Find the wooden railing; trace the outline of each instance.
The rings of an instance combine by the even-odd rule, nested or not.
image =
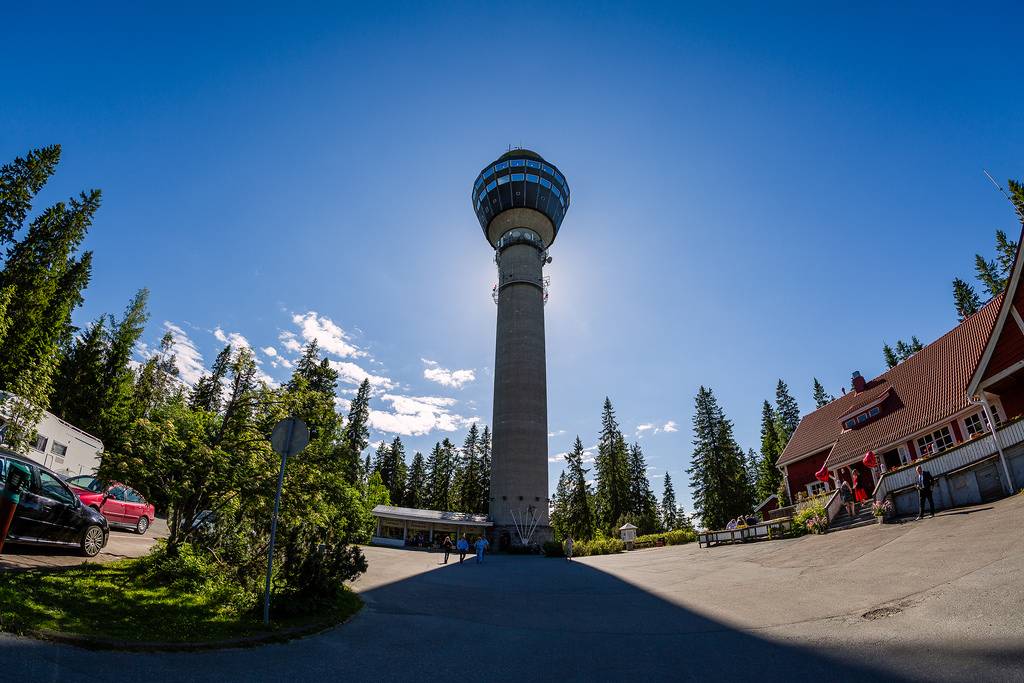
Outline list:
[[[989,433],[985,436],[972,439],[958,446],[931,457],[918,460],[898,470],[888,472],[882,475],[874,491],[874,499],[881,502],[889,493],[915,485],[917,477],[915,464],[919,463],[926,467],[934,478],[993,456],[998,452],[993,434]],[[998,434],[1004,450],[1024,440],[1024,420],[1017,420],[998,429]]]
[[[829,525],[838,514],[842,507],[843,503],[840,489],[836,489],[825,506],[826,515],[829,523]]]

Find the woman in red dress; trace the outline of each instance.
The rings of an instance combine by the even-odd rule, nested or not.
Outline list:
[[[855,500],[859,503],[867,500],[868,496],[865,489],[859,484],[859,472],[857,468],[851,467],[850,469]]]

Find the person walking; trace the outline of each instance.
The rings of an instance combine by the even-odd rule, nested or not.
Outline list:
[[[485,537],[481,535],[475,543],[476,555],[476,561],[478,564],[483,563],[485,550],[488,548],[489,544]]]
[[[867,493],[863,487],[859,483],[860,474],[858,469],[851,467],[852,489],[853,489],[855,501],[859,503],[867,500]]]
[[[453,544],[449,535],[446,534],[444,539],[442,543],[442,547],[444,552],[444,557],[443,564],[448,564],[449,556],[453,548]]]
[[[567,535],[566,539],[564,543],[564,553],[567,561],[571,561],[573,556],[574,540],[571,535]]]
[[[932,488],[934,480],[930,472],[924,470],[919,464],[916,468],[917,478],[917,487],[919,494],[919,512],[917,518],[919,520],[923,519],[925,501],[927,500],[930,510],[930,517],[934,517],[934,504],[932,496]]]
[[[469,550],[469,543],[464,533],[459,539],[457,543],[457,548],[459,555],[460,563],[463,563],[466,555]]]

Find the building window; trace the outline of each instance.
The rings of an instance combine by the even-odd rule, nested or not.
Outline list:
[[[502,176],[497,179],[497,184],[499,185],[503,185],[508,183],[509,181],[509,175],[504,175],[506,176]]]
[[[491,177],[494,174],[495,170],[493,167],[491,167],[484,171],[483,176],[484,179]]]
[[[525,180],[525,175],[522,173],[514,173],[510,176],[513,181],[518,181],[520,182]]]
[[[512,160],[509,164],[513,167],[519,167],[524,166],[524,160],[518,159],[520,160]]]
[[[968,437],[969,438],[986,431],[986,429],[980,413],[976,413],[967,416],[964,420],[965,431]]]
[[[66,455],[67,449],[67,445],[54,441],[51,447],[51,452],[57,456],[62,457]]]
[[[546,179],[542,178],[540,180],[540,184],[546,188],[551,188],[551,182]]]
[[[999,409],[995,404],[991,403],[989,405],[994,421],[995,420],[997,429],[1003,425],[1003,420],[1000,414]],[[988,417],[983,412],[981,414],[987,426],[988,421]]]
[[[529,174],[526,174],[526,180],[533,183],[538,183],[540,178],[536,175],[532,174],[527,173]]]
[[[486,191],[489,192],[493,190],[497,187],[497,182],[495,181],[491,181],[486,187]]]
[[[48,438],[41,435],[37,435],[37,438],[33,447],[36,450],[45,453],[48,442]]]
[[[382,521],[380,535],[381,537],[391,539],[404,539],[404,530],[403,526],[392,521]]]
[[[918,451],[921,456],[932,455],[940,453],[944,451],[954,444],[954,440],[951,434],[949,427],[942,427],[942,428],[930,434],[928,434],[917,439],[917,445]]]
[[[500,171],[508,168],[510,163],[506,161],[495,165],[494,170],[496,171]]]
[[[879,415],[880,411],[880,407],[876,406],[871,408],[868,412],[868,416],[871,417],[875,417]]]
[[[848,429],[853,429],[856,425],[856,420],[853,418],[847,420],[844,424],[844,426]]]
[[[869,419],[867,413],[861,413],[857,418],[857,422],[860,423],[865,423]]]
[[[820,481],[816,481],[805,485],[809,496],[813,496],[827,491],[825,483]]]

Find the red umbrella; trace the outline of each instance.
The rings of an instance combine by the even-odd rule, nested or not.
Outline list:
[[[827,483],[830,479],[827,467],[823,464],[822,468],[815,474],[816,479]]]
[[[874,468],[878,466],[878,460],[874,451],[868,451],[865,455],[862,461],[864,465],[870,468]]]

